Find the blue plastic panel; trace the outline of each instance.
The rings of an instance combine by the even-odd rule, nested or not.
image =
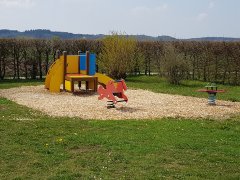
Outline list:
[[[89,67],[90,65],[89,70],[89,75],[95,75],[96,71],[96,54],[90,54]]]
[[[86,66],[86,55],[84,54],[85,55],[80,55],[80,70],[86,70],[87,69]]]

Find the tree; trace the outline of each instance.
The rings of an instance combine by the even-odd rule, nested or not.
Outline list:
[[[42,67],[42,58],[44,50],[46,46],[46,40],[38,39],[39,40],[34,40],[34,44],[36,52],[37,58],[38,59],[37,62],[38,62],[39,74],[40,79],[42,79],[43,74]]]
[[[160,41],[156,41],[158,42],[154,42],[152,46],[152,55],[154,60],[154,64],[156,67],[158,75],[161,76],[162,74],[162,62],[164,54],[164,43]]]
[[[45,55],[45,74],[47,74],[49,66],[49,58],[51,51],[51,41],[47,40],[46,42],[45,40],[45,49],[44,47]]]
[[[5,76],[6,70],[6,59],[9,54],[9,40],[2,39],[1,41],[0,39],[0,79],[3,80]]]
[[[105,37],[102,42],[103,44],[99,58],[98,64],[101,71],[105,72],[110,76],[117,79],[124,78],[126,78],[127,74],[127,72],[131,72],[134,67],[134,58],[135,54],[134,53],[136,49],[136,41],[133,39],[114,32],[112,35]]]
[[[184,79],[186,77],[188,70],[188,65],[184,60],[184,56],[176,51],[175,47],[174,46],[170,44],[166,44],[164,48],[165,53],[164,60],[164,67],[165,73],[164,73],[166,77],[171,84],[180,84],[180,81]]]
[[[13,77],[15,80],[16,76],[19,80],[20,78],[20,67],[21,61],[20,56],[21,58],[22,44],[22,40],[18,39],[16,39],[12,41],[12,46],[11,50],[13,59],[13,66],[14,72]]]

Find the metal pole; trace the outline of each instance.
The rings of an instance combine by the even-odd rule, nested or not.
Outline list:
[[[216,93],[209,93],[208,102],[209,105],[216,105]]]

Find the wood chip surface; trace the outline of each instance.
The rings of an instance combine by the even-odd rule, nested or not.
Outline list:
[[[90,95],[86,94],[75,95],[66,92],[56,93],[51,93],[42,86],[26,86],[15,88],[0,90],[0,96],[16,102],[19,104],[24,105],[33,109],[39,110],[51,116],[68,117],[79,117],[83,119],[94,119],[105,120],[110,119],[114,120],[127,119],[151,119],[167,117],[201,118],[225,119],[234,114],[240,114],[240,103],[238,102],[223,101],[217,100],[217,106],[211,106],[207,104],[207,94],[205,98],[200,98],[156,93],[145,90],[127,90],[126,94],[129,100],[127,104],[118,103],[116,108],[110,109],[106,108],[107,101],[106,99],[99,101],[98,98],[98,94],[94,94]]]

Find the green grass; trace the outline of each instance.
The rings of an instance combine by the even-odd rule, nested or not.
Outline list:
[[[240,153],[239,149],[240,145],[240,117],[235,117],[222,121],[218,121],[198,119],[178,119],[168,118],[156,120],[101,121],[95,120],[83,120],[76,118],[55,118],[47,116],[39,112],[17,104],[4,98],[0,98],[0,179],[159,179],[163,178],[178,179],[240,179]],[[180,86],[169,85],[166,81],[157,77],[147,77],[141,76],[127,78],[127,85],[133,88],[138,88],[147,89],[156,92],[164,92],[164,93],[201,96],[201,93],[196,93],[195,90],[203,87],[207,83],[186,81]],[[15,87],[26,85],[34,85],[43,84],[43,82],[37,81],[9,81],[0,82],[0,89]],[[238,94],[239,87],[223,86],[219,86],[229,90],[229,94],[220,98],[227,99],[232,98]],[[202,94],[203,97],[207,96]]]
[[[240,143],[239,139],[240,135],[240,123],[238,118],[220,122],[208,120],[174,119],[127,121],[88,121],[75,118],[54,118],[46,116],[38,112],[16,104],[1,97],[0,102],[0,157],[1,161],[0,166],[0,179],[77,179],[81,178],[88,179],[145,179],[176,178],[183,179],[187,178],[200,179],[220,178],[225,179],[238,179],[240,176]]]
[[[22,86],[29,86],[42,85],[44,84],[44,80],[40,80],[38,79],[34,80],[28,79],[27,80],[23,79],[17,80],[19,79],[12,80],[14,79],[10,79],[8,80],[0,80],[0,89],[6,89]]]
[[[198,89],[204,89],[204,88],[207,84],[206,82],[196,81],[183,81],[181,85],[173,85],[169,83],[164,79],[157,76],[132,76],[127,78],[127,85],[132,88],[143,89],[144,89],[159,93],[173,94],[177,94],[187,96],[202,97],[206,98],[208,97],[207,93],[197,92]],[[217,99],[219,99],[231,101],[236,101],[240,102],[240,86],[234,86],[224,85],[218,84],[218,89],[223,89],[227,91],[224,93],[218,93],[217,95]]]

